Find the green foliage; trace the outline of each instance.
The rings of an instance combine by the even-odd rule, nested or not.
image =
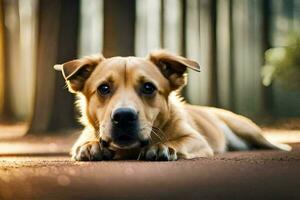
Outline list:
[[[290,89],[300,89],[300,38],[297,34],[290,34],[287,39],[286,46],[282,47],[277,47],[268,49],[265,53],[265,64],[262,68],[261,74],[263,78],[263,84],[268,87],[272,82],[274,80],[284,87]]]

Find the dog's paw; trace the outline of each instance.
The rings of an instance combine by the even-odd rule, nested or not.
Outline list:
[[[154,144],[156,145],[151,145],[150,147],[143,149],[140,155],[140,158],[144,160],[151,161],[173,161],[177,160],[177,154],[175,150],[174,149],[163,144]]]
[[[105,147],[101,146],[99,141],[90,141],[78,147],[72,158],[77,161],[95,161],[110,160],[113,158],[114,154],[114,152]]]

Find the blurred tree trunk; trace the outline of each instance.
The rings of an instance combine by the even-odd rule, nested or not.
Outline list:
[[[136,4],[135,0],[104,0],[104,31],[103,52],[104,56],[110,57],[113,56],[130,56],[134,55],[134,49],[135,27],[135,8]]]
[[[12,107],[12,98],[13,82],[12,78],[15,72],[12,70],[13,66],[18,66],[18,59],[12,59],[18,57],[19,33],[18,0],[13,0],[9,1],[5,0],[1,2],[1,18],[1,36],[3,40],[1,44],[3,58],[1,60],[3,67],[2,69],[3,73],[3,81],[2,79],[3,87],[3,100],[2,104],[1,121],[8,122],[15,122],[15,114]]]
[[[232,63],[234,72],[233,76],[234,88],[234,108],[235,112],[254,117],[261,115],[262,107],[262,87],[260,75],[261,66],[263,65],[264,46],[263,41],[263,17],[262,13],[264,12],[262,9],[263,1],[257,0],[234,0],[232,3],[232,34],[234,39],[232,48],[233,58],[233,63]]]
[[[218,91],[218,79],[217,74],[218,76],[217,69],[217,63],[216,59],[217,55],[217,51],[216,44],[217,46],[216,40],[217,34],[216,36],[216,31],[217,17],[216,19],[217,11],[217,4],[216,0],[210,0],[210,14],[209,23],[211,24],[210,27],[211,38],[210,39],[209,64],[211,68],[211,78],[209,83],[210,87],[209,100],[211,106],[217,106],[219,105],[219,101],[218,96],[219,98]]]
[[[262,21],[263,33],[262,40],[263,42],[262,47],[264,52],[271,47],[270,40],[271,33],[270,32],[271,12],[271,1],[273,0],[264,0],[262,4],[262,10],[264,11],[262,14]],[[273,99],[271,98],[273,94],[272,88],[270,87],[263,87],[262,90],[262,112],[264,116],[271,116],[272,113],[271,112],[273,104]]]
[[[77,54],[78,25],[79,11],[79,0],[40,0],[39,5],[39,21],[37,59],[36,86],[33,115],[28,133],[37,134],[47,131],[53,131],[61,129],[74,127],[76,124],[74,108],[74,98],[66,89],[65,84],[60,72],[54,72],[53,65],[57,63],[62,63],[76,58]]]
[[[186,5],[188,10],[186,14],[186,29],[188,30],[186,33],[186,56],[199,62],[201,68],[201,72],[200,74],[193,72],[189,73],[188,79],[189,83],[194,83],[188,85],[186,89],[186,93],[188,101],[193,104],[204,105],[215,105],[217,102],[217,96],[216,92],[217,87],[216,80],[216,72],[215,53],[216,55],[215,26],[216,22],[215,15],[216,4],[215,0],[211,1],[212,0],[189,0]]]
[[[4,77],[5,79],[4,72],[5,74],[4,68],[5,64],[4,63],[4,13],[3,2],[4,1],[0,0],[0,120],[3,116],[4,100],[4,82],[5,84]]]
[[[2,23],[1,28],[3,41],[1,42],[2,46],[1,60],[2,64],[2,71],[0,76],[4,76],[0,79],[2,82],[0,84],[2,88],[0,94],[2,103],[2,121],[14,122],[17,121],[22,121],[26,119],[30,116],[32,109],[33,88],[35,63],[34,54],[35,56],[35,46],[36,10],[37,0],[3,0],[1,4],[2,6]]]
[[[162,23],[164,19],[162,12],[162,6],[161,0],[137,0],[136,3],[135,29],[135,55],[143,57],[148,54],[150,50],[160,48],[163,41],[161,38],[163,36],[162,31]]]
[[[217,64],[218,88],[217,86],[218,96],[218,100],[219,106],[226,109],[233,110],[234,108],[234,98],[232,98],[234,95],[234,84],[233,79],[234,75],[233,64],[233,48],[232,19],[232,0],[217,0],[217,17],[216,30],[217,54],[216,58]]]

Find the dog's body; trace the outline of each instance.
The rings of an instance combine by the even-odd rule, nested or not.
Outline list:
[[[68,62],[62,65],[56,65],[55,68],[61,70],[68,84],[69,90],[78,94],[79,99],[78,104],[81,110],[83,123],[85,128],[82,134],[72,148],[72,157],[76,160],[98,160],[125,159],[129,158],[151,160],[176,160],[180,158],[188,158],[205,157],[231,150],[249,150],[253,148],[279,149],[287,150],[291,148],[287,145],[270,143],[261,134],[261,129],[250,120],[244,117],[225,110],[209,107],[194,106],[184,103],[177,93],[186,83],[185,72],[187,67],[199,71],[199,65],[194,61],[162,51],[155,51],[147,58],[125,57],[115,57],[106,59],[101,56],[89,57]]]

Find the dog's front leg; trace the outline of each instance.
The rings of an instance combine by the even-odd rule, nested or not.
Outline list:
[[[179,158],[190,159],[200,157],[208,157],[213,155],[213,151],[203,136],[190,126],[183,124],[182,127],[173,130],[184,130],[185,132],[181,134],[173,134],[177,136],[172,138],[167,141],[154,144],[147,148],[141,153],[142,157],[146,160],[158,160],[173,161]]]
[[[78,161],[94,161],[109,160],[113,159],[114,155],[114,152],[103,145],[101,145],[100,141],[101,140],[96,137],[96,135],[93,130],[86,128],[77,140],[73,146],[71,151],[72,159]]]

